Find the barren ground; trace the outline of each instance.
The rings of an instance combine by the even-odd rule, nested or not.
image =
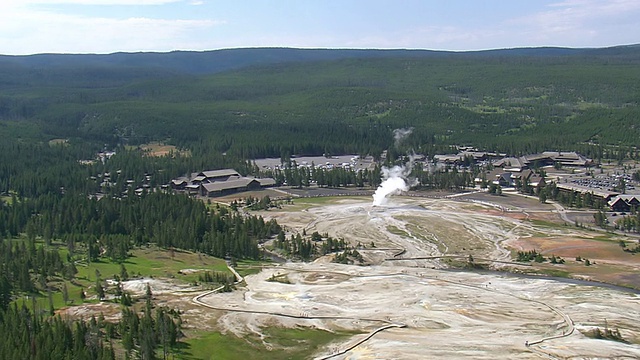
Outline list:
[[[365,359],[484,358],[538,358],[557,357],[640,358],[640,346],[587,338],[580,332],[596,326],[603,327],[605,322],[611,327],[618,327],[625,338],[637,342],[639,338],[637,319],[640,314],[637,295],[595,287],[569,284],[545,279],[531,279],[391,266],[356,267],[344,265],[315,263],[311,264],[288,264],[247,277],[247,290],[207,296],[202,301],[230,310],[218,319],[218,325],[240,336],[251,332],[260,333],[263,326],[312,327],[330,330],[342,329],[365,331],[365,335],[359,335],[342,344],[334,344],[317,357],[336,353],[363,338],[370,332],[389,324],[407,325],[402,328],[393,328],[380,332],[364,343],[334,358]],[[266,281],[273,274],[287,274],[291,284]],[[533,342],[564,334],[571,334],[527,347],[525,341]],[[250,311],[241,313],[236,310]]]
[[[636,258],[615,248],[617,240],[613,237],[603,240],[599,234],[569,226],[548,224],[546,220],[555,218],[551,208],[525,209],[526,203],[515,200],[503,206],[481,202],[418,198],[395,198],[385,207],[372,207],[368,198],[338,199],[305,208],[301,211],[270,211],[261,213],[267,218],[274,217],[292,233],[317,231],[365,245],[360,251],[368,261],[369,266],[339,265],[322,258],[313,263],[289,263],[268,268],[258,274],[245,277],[246,287],[232,293],[207,295],[201,301],[224,311],[216,322],[223,330],[240,335],[260,332],[265,326],[312,327],[330,330],[356,330],[364,332],[346,342],[329,346],[318,358],[357,359],[400,358],[404,359],[443,358],[640,358],[640,324],[640,297],[635,292],[568,282],[561,279],[445,270],[447,256],[473,257],[479,261],[497,260],[491,267],[525,271],[549,269],[577,273],[580,277],[600,279],[601,272],[614,281],[637,274],[639,262]],[[568,258],[564,265],[545,264],[539,267],[513,264],[513,250],[539,249],[549,257],[551,252]],[[583,334],[594,328],[617,328],[630,344],[589,338]],[[571,249],[577,249],[597,264],[589,267],[569,257],[575,254]],[[283,282],[267,281],[273,275],[279,275]],[[385,329],[366,339],[375,329]],[[351,350],[351,345],[367,339]],[[402,248],[406,252],[393,258]]]
[[[525,276],[495,271],[479,272],[447,270],[452,260],[464,264],[469,256],[493,269],[522,273],[564,274],[576,278],[640,287],[638,257],[622,251],[618,244],[620,238],[630,242],[636,239],[577,228],[564,224],[553,206],[514,196],[486,197],[480,193],[448,199],[396,197],[383,207],[372,207],[369,197],[299,199],[282,209],[259,212],[265,219],[276,218],[289,233],[317,231],[361,245],[359,251],[367,261],[367,266],[334,264],[329,255],[310,263],[290,263],[268,266],[257,274],[248,276],[232,293],[207,293],[157,280],[124,284],[130,291],[142,295],[148,282],[158,303],[182,310],[186,335],[204,331],[214,331],[261,339],[267,352],[278,350],[264,332],[272,326],[311,328],[359,333],[346,341],[334,342],[315,355],[319,359],[378,359],[473,358],[572,359],[595,358],[640,359],[640,296],[637,291],[559,278]],[[565,264],[514,264],[515,251],[533,249],[565,258]],[[593,339],[585,335],[596,327],[605,328],[618,329],[627,343]],[[105,316],[119,316],[117,306],[96,305],[73,307],[74,311],[105,312]],[[588,266],[574,258],[579,255],[596,263]],[[280,281],[269,281],[274,275]]]

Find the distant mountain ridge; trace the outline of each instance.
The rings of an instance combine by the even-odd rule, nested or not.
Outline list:
[[[163,53],[152,52],[99,54],[43,54],[16,56],[8,55],[0,55],[0,67],[13,67],[17,69],[86,68],[108,69],[113,68],[144,69],[172,73],[200,75],[216,73],[248,67],[293,62],[325,61],[361,58],[424,58],[461,57],[476,58],[524,56],[541,57],[592,56],[629,56],[640,59],[640,44],[601,48],[574,48],[552,47],[518,48],[460,52],[446,51],[398,49],[385,50],[377,49],[311,49],[289,48],[241,48],[206,51],[175,51]]]

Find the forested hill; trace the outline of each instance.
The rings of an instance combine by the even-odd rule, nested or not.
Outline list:
[[[445,52],[414,50],[361,50],[237,49],[205,52],[141,53],[136,54],[4,56],[0,58],[0,136],[44,141],[54,138],[78,138],[99,143],[134,145],[154,140],[165,141],[202,154],[225,153],[240,158],[303,154],[344,153],[379,154],[392,144],[391,130],[401,127],[413,127],[415,131],[405,144],[427,154],[452,144],[463,144],[515,154],[554,149],[565,150],[588,144],[635,146],[640,135],[640,46],[623,46],[599,49],[535,48],[464,52]]]
[[[389,50],[367,49],[307,49],[285,48],[244,48],[207,51],[176,51],[164,53],[145,52],[135,53],[89,54],[40,54],[24,56],[14,56],[0,55],[0,66],[27,69],[42,69],[47,68],[68,69],[89,68],[104,69],[113,68],[121,70],[135,68],[153,69],[157,73],[211,74],[250,66],[283,63],[287,62],[320,61],[356,58],[410,58],[473,57],[477,58],[498,56],[503,57],[525,56],[546,57],[569,56],[602,56],[640,53],[640,48],[632,46],[621,46],[612,48],[590,49],[582,49],[553,47],[521,48],[458,52],[423,50],[407,50],[401,49]]]

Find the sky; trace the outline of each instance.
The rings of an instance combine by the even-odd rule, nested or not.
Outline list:
[[[0,54],[19,55],[42,53],[98,53],[188,50],[211,50],[227,48],[257,47],[423,49],[460,51],[502,48],[550,46],[577,47],[604,47],[640,43],[640,0],[224,0],[0,0]]]

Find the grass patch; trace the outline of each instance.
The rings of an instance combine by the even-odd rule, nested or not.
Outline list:
[[[323,206],[327,205],[336,204],[341,200],[361,200],[365,198],[370,198],[365,196],[352,196],[324,196],[304,198],[293,198],[293,205],[284,205],[281,211],[294,212],[306,210],[313,207],[319,206]]]
[[[271,264],[270,262],[250,260],[239,260],[236,264],[235,270],[243,277],[256,274],[263,270],[261,266]]]
[[[342,200],[361,200],[365,198],[369,199],[369,196],[350,196],[324,196],[305,198],[294,198],[293,200],[294,204],[304,204],[319,205],[323,205],[331,203],[336,203]]]
[[[202,254],[179,250],[172,251],[155,248],[149,248],[147,249],[140,249],[132,251],[133,256],[127,259],[125,265],[128,263],[138,267],[142,271],[147,271],[149,275],[156,276],[177,274],[178,271],[187,268],[197,268],[206,270],[226,272],[228,271],[225,260]]]
[[[598,235],[591,238],[592,240],[599,241],[609,242],[616,241],[616,242],[621,238],[616,234],[601,234],[603,235]]]
[[[550,221],[537,219],[529,219],[528,221],[532,224],[536,226],[541,227],[556,229],[566,229],[567,227],[565,225]]]
[[[245,277],[250,275],[254,275],[259,273],[263,270],[261,269],[263,268],[256,266],[252,267],[236,267],[235,269],[237,273],[244,278]]]
[[[468,261],[460,258],[452,258],[448,257],[446,258],[442,258],[441,260],[450,267],[456,269],[466,269],[467,264],[468,266]]]
[[[464,108],[470,111],[480,114],[503,114],[508,112],[508,110],[504,108],[498,106],[480,105],[476,105],[474,106],[461,106]]]
[[[58,139],[53,139],[49,140],[49,144],[50,146],[63,145],[68,145],[68,139],[56,138]]]
[[[85,303],[97,303],[97,300],[82,300],[80,293],[83,288],[86,292],[86,289],[78,283],[74,284],[68,281],[56,281],[48,285],[52,287],[51,294],[51,300],[54,310],[63,308],[68,306],[79,305]],[[41,293],[25,295],[13,301],[19,306],[25,305],[29,309],[48,313],[50,309],[50,302],[48,292],[41,291]],[[63,283],[67,285],[68,301],[65,303],[62,291]]]
[[[159,142],[152,142],[150,143],[139,145],[139,149],[143,151],[147,156],[167,156],[170,154],[184,156],[191,156],[190,151],[180,150],[175,146]]]
[[[412,232],[413,236],[425,242],[434,244],[438,248],[438,252],[445,253],[447,248],[446,245],[437,240],[437,238],[432,234],[428,237],[424,236],[424,231],[419,226],[409,223],[407,225],[408,229]]]
[[[149,277],[164,277],[175,278],[190,283],[198,280],[198,273],[180,274],[179,271],[190,268],[222,272],[228,272],[225,260],[201,254],[177,250],[171,251],[155,248],[145,248],[131,251],[132,255],[123,263],[130,277],[136,276]],[[100,261],[93,262],[87,266],[78,266],[78,278],[93,281],[95,281],[95,269],[99,271],[102,279],[113,278],[113,275],[120,275],[120,263],[110,261],[106,259],[100,259]]]
[[[571,273],[569,271],[557,269],[541,268],[539,268],[532,272],[533,273],[537,273],[549,276],[556,277],[565,278],[569,278],[571,277]]]
[[[410,237],[410,236],[406,231],[402,230],[397,227],[392,225],[388,225],[386,228],[389,233],[400,236],[406,237]]]
[[[130,278],[137,277],[143,277],[172,278],[185,283],[192,283],[199,282],[200,272],[179,273],[180,270],[189,269],[195,269],[204,271],[229,273],[225,260],[201,254],[176,250],[172,251],[151,247],[132,250],[132,255],[123,263]],[[102,258],[89,264],[80,260],[76,262],[77,273],[73,282],[58,277],[50,278],[47,284],[51,290],[52,301],[54,309],[59,309],[71,305],[77,305],[93,301],[82,301],[80,294],[81,288],[85,291],[88,297],[95,296],[96,269],[98,271],[102,280],[111,279],[121,274],[121,264]],[[38,309],[49,311],[50,305],[49,297],[45,290],[37,294],[31,294],[19,297],[14,301],[20,305],[24,302],[31,309],[35,304]],[[65,304],[62,293],[63,283],[67,286],[69,302]],[[68,252],[67,248],[59,248],[61,259],[66,259]]]
[[[282,360],[287,359],[307,359],[331,342],[350,337],[356,333],[346,332],[331,332],[315,329],[301,329],[267,328],[262,330],[265,336],[264,342],[269,344],[269,348],[255,335],[240,338],[233,335],[224,335],[218,332],[207,333],[199,337],[188,339],[180,344],[175,355],[176,359],[192,360],[199,359],[225,359],[229,360],[264,359]]]

